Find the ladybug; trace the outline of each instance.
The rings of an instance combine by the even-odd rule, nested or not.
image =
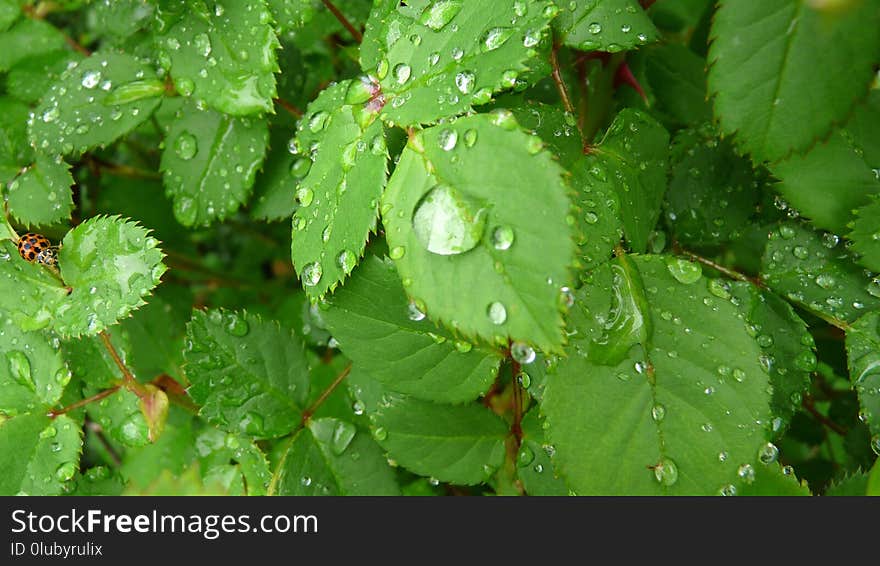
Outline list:
[[[49,240],[45,236],[34,233],[27,233],[20,237],[18,244],[18,249],[22,258],[30,262],[36,262],[53,268],[57,266],[57,255]]]

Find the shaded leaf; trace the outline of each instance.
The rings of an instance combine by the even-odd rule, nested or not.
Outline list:
[[[859,398],[860,410],[860,419],[868,425],[872,435],[872,446],[876,453],[880,448],[880,313],[874,312],[865,315],[856,321],[846,335],[846,345],[850,378]]]
[[[0,422],[0,454],[16,456],[0,458],[0,495],[58,495],[64,490],[67,483],[77,472],[82,441],[81,430],[69,416],[62,415],[52,420],[47,416],[34,414],[16,417]]]
[[[736,134],[736,141],[758,161],[774,161],[787,156],[793,151],[803,151],[830,131],[833,125],[844,120],[857,101],[866,94],[875,73],[873,68],[880,45],[880,6],[875,2],[857,2],[847,9],[833,10],[799,0],[770,0],[746,4],[732,0],[722,0],[713,18],[709,86],[715,98],[715,111],[725,134]]]
[[[70,166],[60,158],[53,158],[43,155],[38,155],[35,162],[31,165],[17,178],[11,182],[8,188],[8,203],[11,214],[21,223],[28,226],[36,226],[52,224],[69,218],[73,207],[71,188],[74,181],[69,171]]]
[[[32,412],[39,415],[41,406],[43,412],[56,404],[70,379],[71,375],[57,347],[57,342],[49,334],[41,332],[24,333],[10,319],[4,318],[0,324],[0,350],[3,354],[0,364],[0,414],[13,415]]]
[[[457,341],[450,332],[427,321],[425,314],[409,301],[391,262],[370,255],[355,272],[351,280],[332,297],[329,309],[322,314],[334,338],[338,341],[343,352],[361,368],[393,390],[409,394],[420,399],[447,402],[471,401],[489,388],[498,370],[500,356],[497,352]]]
[[[602,0],[598,2],[560,2],[560,14],[554,24],[564,40],[565,45],[584,51],[594,51],[615,52],[632,49],[658,39],[658,31],[640,4],[637,0]]]
[[[272,438],[289,433],[300,421],[309,389],[307,361],[302,343],[293,333],[274,322],[264,321],[254,315],[216,310],[206,312],[196,310],[187,328],[186,372],[191,385],[188,391],[193,400],[201,406],[200,414],[210,422],[226,430],[257,438]]]

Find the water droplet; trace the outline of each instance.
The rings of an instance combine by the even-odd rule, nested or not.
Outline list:
[[[472,92],[475,84],[475,77],[474,73],[467,71],[459,72],[455,77],[455,85],[462,94],[468,94]]]
[[[724,496],[734,496],[737,494],[737,490],[735,486],[731,484],[724,485],[719,491],[719,495]]]
[[[249,324],[243,317],[236,313],[228,313],[226,317],[225,330],[231,335],[238,337],[244,337],[249,331]]]
[[[33,380],[31,366],[30,362],[24,352],[17,350],[10,350],[6,354],[10,374],[18,383],[35,392],[36,387]]]
[[[336,262],[338,266],[342,269],[344,273],[350,273],[354,268],[357,262],[357,258],[355,254],[348,250],[343,250],[337,255]]]
[[[438,145],[445,151],[450,151],[456,147],[458,139],[458,133],[453,129],[443,129],[438,136]]]
[[[196,155],[198,148],[197,141],[194,135],[184,130],[174,141],[174,148],[175,152],[179,158],[186,161],[191,159]]]
[[[701,267],[698,263],[692,262],[679,258],[667,258],[667,267],[669,271],[675,279],[684,284],[690,284],[694,283],[700,279],[702,275],[702,271]]]
[[[99,71],[92,70],[86,72],[83,74],[81,83],[84,88],[88,89],[92,89],[97,86],[101,79],[101,72]]]
[[[465,132],[464,138],[465,146],[469,148],[473,147],[477,141],[478,135],[477,131],[474,129],[470,129]]]
[[[795,236],[795,232],[794,228],[788,225],[784,225],[779,228],[779,235],[784,239],[789,240]]]
[[[674,461],[668,458],[663,458],[654,468],[654,475],[656,480],[663,486],[672,486],[677,482],[678,476],[678,471],[677,466]]]
[[[381,441],[385,440],[387,437],[387,432],[385,428],[383,427],[379,427],[374,430],[374,436],[376,440]]]
[[[481,40],[481,48],[483,52],[493,51],[501,47],[511,36],[514,32],[512,28],[494,27],[486,31]]]
[[[459,340],[454,342],[454,346],[458,352],[463,353],[467,353],[471,351],[473,347],[472,343],[465,341]]]
[[[407,309],[407,315],[409,319],[414,322],[420,322],[426,318],[426,314],[413,302],[409,302]]]
[[[482,238],[486,221],[486,209],[449,186],[437,185],[425,194],[417,206],[413,218],[413,226],[416,236],[428,251],[440,255],[454,255],[463,253],[475,248]]]
[[[421,24],[435,31],[440,31],[460,12],[462,5],[461,0],[436,0],[422,12],[419,20]]]
[[[666,414],[666,408],[661,404],[655,404],[652,408],[652,417],[655,422],[661,422],[664,418]]]
[[[602,32],[602,28],[601,24],[597,22],[592,22],[594,23],[589,24],[588,29],[589,32],[594,35],[600,34]]]
[[[312,161],[307,158],[299,158],[292,163],[290,169],[290,173],[292,177],[297,178],[304,178],[309,172],[312,166]]]
[[[534,461],[535,455],[533,450],[527,446],[523,445],[520,450],[517,456],[517,465],[520,467],[526,467]]]
[[[400,259],[404,257],[406,252],[405,247],[401,246],[393,247],[389,252],[389,257],[394,260]]]
[[[193,44],[197,52],[203,57],[207,58],[210,54],[212,50],[212,46],[209,38],[207,34],[203,33],[199,33],[194,37]]]
[[[302,271],[302,281],[305,286],[310,287],[316,286],[320,281],[323,274],[323,270],[321,264],[317,262],[306,264]]]
[[[306,187],[300,187],[295,193],[295,197],[300,206],[305,207],[310,206],[313,201],[314,197],[314,192],[310,189]]]
[[[339,421],[334,428],[331,440],[331,448],[334,454],[340,455],[348,448],[356,434],[357,430],[354,424],[344,421]]]
[[[816,284],[824,289],[828,290],[833,288],[837,283],[834,277],[828,274],[823,273],[817,276],[815,280]]]
[[[409,79],[411,75],[412,70],[410,66],[402,63],[395,66],[393,73],[397,83],[402,85],[406,83]]]
[[[510,349],[511,355],[515,361],[523,365],[532,364],[536,358],[536,353],[534,349],[528,345],[522,342],[513,342]]]
[[[329,112],[323,111],[318,111],[309,119],[308,124],[309,130],[313,133],[318,133],[324,130],[329,120],[330,116]]]
[[[779,451],[775,445],[771,443],[767,443],[760,448],[758,452],[758,457],[759,461],[763,464],[768,465],[774,462],[778,459]]]
[[[75,462],[67,462],[60,465],[56,470],[56,478],[60,481],[64,482],[70,480],[75,474],[77,470],[77,466]]]
[[[737,474],[745,483],[750,484],[754,482],[756,473],[753,467],[749,464],[743,464],[737,469]]]
[[[492,243],[494,248],[501,251],[508,250],[513,244],[515,237],[513,229],[508,226],[499,226],[492,232]]]
[[[53,425],[49,425],[44,429],[41,432],[39,436],[41,439],[54,438],[57,434],[57,429]]]
[[[502,325],[507,319],[507,311],[503,304],[499,302],[492,302],[487,309],[487,314],[492,323],[496,325]]]

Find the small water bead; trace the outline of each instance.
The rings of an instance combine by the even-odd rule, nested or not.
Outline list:
[[[402,63],[395,66],[393,73],[394,77],[398,84],[404,85],[410,78],[412,70],[410,66]]]
[[[514,342],[511,346],[511,355],[516,362],[524,365],[533,363],[536,358],[536,353],[534,349],[525,343],[519,342]]]
[[[429,252],[441,255],[457,255],[473,249],[482,240],[485,229],[487,211],[484,207],[446,185],[437,185],[425,194],[417,206],[413,218],[413,229],[418,239]]]
[[[354,268],[357,262],[357,256],[349,250],[342,250],[337,256],[336,261],[337,265],[342,269],[344,273],[350,273]]]
[[[504,305],[499,302],[492,302],[487,309],[487,314],[491,322],[496,325],[500,325],[507,321],[507,311]]]
[[[750,484],[754,482],[756,474],[755,470],[751,464],[742,464],[737,470],[737,474],[745,483]]]
[[[815,283],[822,288],[827,290],[831,289],[835,286],[837,282],[833,276],[826,274],[819,274],[815,279]]]
[[[449,24],[456,15],[460,12],[462,5],[461,0],[435,0],[421,15],[419,20],[421,24],[435,31],[439,31]]]
[[[320,263],[315,262],[305,265],[302,271],[302,281],[305,286],[312,287],[318,285],[323,275],[323,269]]]
[[[81,84],[84,88],[88,89],[92,89],[96,87],[101,80],[102,76],[100,71],[88,71],[83,74]]]
[[[803,260],[809,258],[809,252],[805,247],[801,246],[795,246],[792,251],[793,255],[798,259]]]
[[[501,47],[511,37],[514,32],[512,28],[494,27],[486,31],[481,40],[481,50],[484,52],[488,52],[493,51]]]
[[[306,187],[300,187],[295,193],[295,198],[299,205],[303,207],[307,207],[311,205],[313,201],[314,197],[314,192],[310,189]]]
[[[588,27],[588,31],[592,34],[595,35],[600,34],[602,31],[602,27],[600,23],[596,22],[592,22]]]
[[[194,135],[184,130],[174,141],[174,148],[175,152],[179,158],[186,161],[191,159],[196,155],[198,148],[197,140]]]
[[[325,129],[330,118],[330,114],[325,111],[318,111],[309,119],[308,124],[309,130],[313,133],[319,133]]]
[[[515,234],[513,230],[510,226],[498,226],[492,233],[492,243],[494,248],[500,251],[508,250],[513,245],[515,238]]]
[[[406,253],[405,247],[401,246],[393,247],[389,252],[389,257],[394,260],[398,260],[404,257]]]
[[[767,465],[777,461],[779,453],[778,447],[771,443],[767,443],[761,447],[758,452],[758,459],[762,464]]]
[[[297,178],[303,178],[308,175],[313,163],[310,159],[306,158],[299,158],[292,163],[290,167],[290,173],[292,177]]]
[[[735,486],[731,484],[724,485],[719,491],[719,495],[724,496],[734,496],[737,494],[737,490]]]
[[[875,435],[871,437],[870,443],[871,449],[880,457],[880,435]]]
[[[666,414],[666,408],[661,404],[655,404],[652,408],[652,417],[655,422],[661,422],[664,418]]]
[[[463,94],[470,94],[473,90],[475,83],[475,77],[474,73],[467,71],[462,71],[464,72],[457,73],[455,77],[455,83],[458,90]]]
[[[678,282],[685,284],[692,284],[699,280],[702,276],[702,269],[700,264],[679,258],[667,258],[667,266],[668,270]]]
[[[455,341],[454,346],[458,352],[463,353],[467,353],[472,350],[473,346],[470,342],[464,341]]]
[[[75,474],[77,470],[77,466],[75,462],[67,462],[60,465],[56,470],[56,478],[60,481],[64,482],[70,480]]]
[[[456,147],[458,140],[458,133],[453,129],[443,129],[438,136],[438,145],[445,151],[450,151]]]
[[[419,307],[415,302],[409,302],[407,308],[407,315],[408,319],[414,322],[420,322],[426,318],[426,313],[422,310]]]
[[[464,136],[464,140],[465,146],[469,148],[473,147],[476,143],[478,136],[478,132],[474,129],[470,129],[465,132]]]
[[[728,457],[727,451],[723,451],[718,454],[718,458],[719,462],[723,463],[727,461]]]
[[[678,470],[677,466],[673,460],[669,458],[663,458],[654,468],[654,475],[656,480],[662,485],[668,487],[673,485],[677,482],[678,476]]]
[[[356,426],[350,422],[340,420],[337,423],[333,431],[331,442],[331,449],[335,455],[342,455],[351,443],[357,432]]]

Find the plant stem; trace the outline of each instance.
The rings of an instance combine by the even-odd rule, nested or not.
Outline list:
[[[110,456],[116,466],[118,467],[122,465],[121,457],[105,436],[103,429],[99,424],[92,421],[86,421],[86,428],[92,432],[96,436]]]
[[[511,427],[511,432],[515,441],[515,447],[517,454],[521,445],[523,434],[521,425],[523,416],[523,390],[520,381],[520,377],[522,372],[522,368],[519,362],[512,360],[511,366],[513,386],[513,421]]]
[[[346,367],[322,393],[319,397],[313,404],[303,411],[300,427],[304,426],[316,411],[345,379],[349,375],[353,365],[350,362]]]
[[[303,116],[303,112],[293,104],[281,98],[275,98],[273,101],[283,108],[289,113],[296,118],[300,118]]]
[[[330,0],[321,0],[325,6],[349,32],[359,45],[363,41],[363,37],[361,33]]]
[[[121,385],[136,395],[141,399],[145,401],[149,401],[149,394],[143,385],[139,383],[127,367],[119,355],[112,343],[109,335],[106,330],[99,333],[102,343],[121,372],[123,376],[123,383]]]
[[[51,410],[48,414],[49,417],[53,419],[59,416],[75,410],[94,402],[98,401],[107,397],[118,391],[121,386],[117,385],[102,391],[90,397],[82,399],[81,400],[60,409]]]
[[[847,430],[824,415],[819,412],[815,407],[814,402],[811,396],[807,395],[802,398],[802,406],[820,423],[840,436],[846,436]]]
[[[158,180],[162,178],[161,174],[152,171],[148,171],[125,165],[111,163],[93,155],[89,155],[88,161],[95,165],[101,170],[113,175],[122,177]]]
[[[763,283],[757,278],[751,278],[743,274],[722,265],[712,260],[686,250],[679,248],[676,250],[683,255],[697,262],[707,266],[721,273],[727,277],[736,280],[749,283],[759,287],[764,287]]]

